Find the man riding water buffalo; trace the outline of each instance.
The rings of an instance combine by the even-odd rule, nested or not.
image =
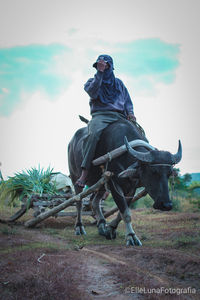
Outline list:
[[[96,75],[95,73],[94,78],[90,78],[86,83],[84,87],[85,91],[89,94],[90,98],[90,109],[92,118],[88,125],[88,136],[84,143],[83,152],[84,159],[83,159],[81,167],[82,169],[82,173],[80,177],[76,182],[77,185],[82,188],[84,187],[87,180],[88,172],[90,168],[93,157],[94,158],[96,147],[102,132],[108,125],[121,119],[122,120],[126,119],[134,121],[136,120],[133,110],[133,105],[129,94],[126,87],[121,80],[115,77],[113,70],[114,70],[113,59],[108,55],[100,55],[97,60],[93,65],[97,70]]]
[[[168,181],[169,177],[173,174],[173,166],[181,160],[182,156],[182,147],[180,141],[177,153],[173,154],[167,151],[161,151],[151,146],[142,131],[138,130],[135,122],[130,122],[130,120],[135,121],[135,117],[133,111],[133,105],[127,90],[122,81],[116,78],[113,73],[113,62],[111,57],[107,55],[101,55],[93,66],[97,68],[97,72],[93,78],[88,80],[85,85],[85,89],[91,97],[90,103],[92,118],[87,127],[82,128],[77,131],[71,140],[68,147],[68,161],[71,178],[74,185],[76,193],[80,193],[86,182],[89,187],[96,183],[102,175],[102,170],[99,166],[92,163],[93,158],[98,158],[119,148],[125,143],[128,151],[117,157],[109,157],[109,161],[103,163],[105,168],[114,174],[108,182],[108,187],[119,210],[118,216],[107,225],[99,203],[105,191],[105,186],[97,191],[93,200],[93,209],[96,215],[99,234],[112,239],[116,237],[116,229],[122,218],[124,222],[126,230],[126,245],[142,245],[132,228],[131,213],[129,208],[131,200],[138,188],[143,186],[154,202],[153,208],[165,211],[172,210],[172,203],[169,196]],[[81,217],[82,204],[80,200],[77,203],[77,216],[75,228],[75,234],[86,234]]]

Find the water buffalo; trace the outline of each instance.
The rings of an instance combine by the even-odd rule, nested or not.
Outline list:
[[[106,163],[106,169],[114,173],[109,183],[109,188],[116,204],[120,212],[117,217],[107,225],[99,205],[99,201],[105,191],[104,189],[97,192],[93,202],[93,207],[97,214],[98,227],[99,233],[111,239],[116,237],[116,229],[122,217],[126,226],[126,245],[141,245],[140,241],[133,230],[131,222],[131,215],[129,207],[130,203],[128,196],[134,196],[137,187],[144,187],[154,201],[153,207],[160,210],[169,211],[172,207],[172,203],[169,196],[168,183],[169,176],[172,175],[174,165],[180,161],[182,157],[182,149],[180,141],[178,151],[174,155],[167,151],[160,151],[151,147],[143,134],[130,122],[126,120],[123,120],[110,124],[103,132],[97,145],[95,158],[99,157],[117,148],[125,143],[127,148],[126,152],[118,157]],[[74,185],[81,172],[81,163],[83,158],[82,151],[84,140],[88,133],[87,126],[78,130],[70,142],[68,148],[68,161],[71,178]],[[102,176],[102,169],[98,166],[92,165],[89,171],[89,175],[87,185],[91,186]],[[81,203],[78,203],[78,211],[76,223],[76,234],[86,234],[81,217]],[[144,145],[136,146],[134,150],[128,143],[135,140],[144,140]],[[76,193],[80,192],[79,188],[75,187]]]

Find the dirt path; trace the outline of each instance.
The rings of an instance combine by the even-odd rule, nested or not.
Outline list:
[[[77,248],[75,253],[72,254],[78,256],[80,261],[80,265],[84,265],[84,274],[79,284],[79,288],[87,293],[89,297],[96,299],[112,299],[116,298],[121,300],[125,299],[140,299],[140,296],[136,294],[134,296],[126,292],[125,288],[123,288],[119,280],[118,276],[114,275],[113,268],[122,266],[128,268],[130,261],[130,257],[127,262],[125,257],[121,259],[122,256],[121,253],[128,248],[124,247],[119,247],[117,252],[114,255],[110,246],[91,246],[89,247],[84,247],[81,249]],[[34,241],[40,241],[48,243],[55,243],[59,246],[66,245],[66,241],[46,234],[44,234],[37,230],[31,230],[31,239],[34,239]],[[134,273],[141,274],[145,277],[149,277],[152,278],[162,286],[168,284],[169,286],[169,281],[158,276],[150,272],[146,269],[143,269],[134,264]],[[51,255],[43,253],[40,261],[44,261],[44,257],[59,257],[60,260],[64,260],[66,255]],[[26,236],[27,234],[27,230],[22,228],[22,233]],[[142,248],[136,248],[135,252],[139,253]]]
[[[59,247],[66,246],[66,241],[60,238],[54,237],[37,230],[27,231],[21,227],[21,237],[0,236],[1,245],[4,245],[5,250],[8,246],[9,252],[1,255],[0,270],[0,299],[4,300],[21,299],[27,299],[27,294],[30,287],[30,281],[35,280],[35,274],[37,274],[38,283],[34,283],[37,287],[36,295],[40,291],[41,285],[46,279],[57,282],[58,278],[53,277],[48,274],[48,269],[51,269],[54,273],[61,272],[66,276],[65,271],[60,267],[64,266],[68,268],[71,293],[71,296],[64,295],[63,299],[117,299],[121,300],[132,299],[130,295],[126,295],[122,289],[117,276],[111,272],[110,264],[121,264],[126,265],[126,263],[111,257],[98,251],[87,248],[63,251],[51,249],[32,250],[31,248],[38,243],[55,244]],[[53,299],[61,299],[59,294],[62,285],[60,276],[60,284],[57,288],[57,297],[56,294],[56,285],[54,285],[54,292],[50,287],[45,285],[46,291],[43,295],[53,294]],[[26,251],[22,255],[18,249],[28,245],[30,246],[31,251]],[[67,278],[63,280],[63,286],[65,286],[66,292],[69,292],[69,288],[66,284]],[[38,299],[35,294],[31,293],[29,297],[34,299]],[[12,296],[12,292],[18,290],[17,295]],[[77,298],[77,293],[82,296]],[[29,283],[25,283],[28,278]],[[23,290],[23,285],[27,287]]]
[[[139,299],[139,297],[133,297],[125,293],[120,284],[117,276],[113,274],[111,269],[111,265],[122,265],[127,266],[126,262],[114,257],[110,254],[108,255],[102,252],[84,246],[81,250],[77,248],[73,255],[79,257],[80,265],[81,268],[84,268],[84,274],[81,272],[83,276],[81,278],[78,285],[79,289],[85,292],[89,299],[117,299],[122,300],[135,299]],[[66,245],[66,241],[61,239],[50,236],[37,231],[38,230],[33,230],[31,235],[34,236],[34,240],[37,241],[53,242],[59,245]],[[65,255],[61,255],[59,260],[65,260]],[[106,247],[106,250],[109,254],[109,247]],[[46,255],[49,257],[56,257],[53,255]],[[41,261],[43,260],[45,256],[41,257]],[[28,232],[24,230],[24,235]],[[59,257],[59,255],[56,256]]]
[[[103,247],[92,247],[93,249],[84,248],[80,251],[83,252],[89,257],[87,260],[87,280],[89,280],[88,291],[93,293],[100,299],[167,299],[168,296],[172,299],[199,299],[197,293],[193,294],[190,288],[192,283],[198,285],[198,281],[188,280],[192,273],[187,270],[188,265],[194,266],[200,263],[200,258],[196,256],[194,260],[182,253],[175,253],[172,251],[167,252],[157,251],[154,253],[148,249],[130,249],[121,247],[115,248],[115,254],[112,248],[105,246]],[[136,288],[149,290],[151,294],[151,289],[160,289],[163,294],[154,295],[154,298],[144,298],[144,296],[151,296],[145,294],[145,291],[136,292]],[[179,278],[176,278],[176,274],[180,270],[176,270],[181,266],[180,261],[186,264],[182,264]],[[187,278],[186,269],[189,274],[189,276],[183,283],[182,279],[184,273]],[[197,265],[193,270],[193,275],[199,274]],[[170,266],[171,268],[171,276],[164,271],[168,268],[170,272]],[[178,260],[177,267],[172,266],[176,260]],[[146,263],[148,257],[150,261],[150,264]],[[165,295],[164,290],[171,295]],[[179,297],[178,293],[182,290],[182,293]],[[123,283],[128,286],[122,288],[123,284]],[[166,254],[167,258],[163,259]],[[187,288],[189,290],[183,290]]]
[[[138,221],[138,229],[145,229],[146,242],[143,243],[143,247],[125,247],[123,241],[116,243],[109,241],[104,244],[100,241],[98,245],[94,243],[98,238],[95,227],[88,227],[89,232],[87,238],[75,237],[72,232],[73,227],[66,227],[66,223],[58,220],[47,222],[38,229],[26,230],[23,226],[13,227],[1,227],[0,234],[0,300],[25,300],[29,299],[40,300],[90,300],[94,299],[103,300],[127,300],[131,299],[140,300],[163,300],[167,299],[174,300],[200,300],[200,258],[198,254],[198,227],[199,215],[180,215],[179,219],[170,214],[168,221],[171,226],[162,225],[164,218],[153,215],[155,222],[152,228],[152,214],[149,222],[146,215],[145,224]],[[148,239],[157,242],[159,246],[148,245]],[[162,242],[168,245],[168,240],[164,241],[166,236],[170,240],[170,246],[162,246]],[[183,235],[185,232],[186,239]]]
[[[91,256],[87,254],[87,260],[86,258],[87,264],[87,270],[85,275],[85,279],[87,283],[87,291],[91,298],[91,296],[95,299],[116,299],[116,295],[118,299],[130,299],[124,295],[123,294],[120,288],[120,285],[117,280],[118,279],[115,275],[111,274],[109,266],[106,262],[102,260],[95,256]],[[84,288],[85,286],[85,282],[83,287]]]

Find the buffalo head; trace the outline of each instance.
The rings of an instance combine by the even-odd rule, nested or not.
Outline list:
[[[125,144],[129,153],[134,157],[135,161],[133,165],[129,166],[129,168],[117,175],[121,178],[129,177],[138,181],[138,186],[144,186],[146,190],[151,197],[154,201],[153,208],[168,211],[172,209],[172,203],[169,197],[168,182],[169,177],[173,174],[173,166],[181,161],[182,155],[182,148],[180,140],[178,150],[176,154],[171,154],[170,152],[166,151],[153,150],[145,152],[140,152],[133,149],[128,142],[127,138],[125,136]]]

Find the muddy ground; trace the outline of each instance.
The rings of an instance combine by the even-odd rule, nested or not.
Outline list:
[[[120,224],[116,240],[108,241],[97,234],[96,226],[90,224],[93,219],[85,219],[87,235],[83,237],[74,236],[73,229],[74,220],[70,218],[51,218],[40,224],[36,229],[24,229],[23,220],[13,225],[0,224],[0,299],[7,300],[18,299],[22,300],[35,299],[61,300],[74,299],[78,300],[93,299],[146,299],[200,299],[200,235],[199,231],[200,225],[200,213],[180,213],[170,212],[166,213],[156,212],[150,209],[140,209],[132,211],[134,228],[143,243],[143,247],[126,247],[124,239],[124,225]]]

